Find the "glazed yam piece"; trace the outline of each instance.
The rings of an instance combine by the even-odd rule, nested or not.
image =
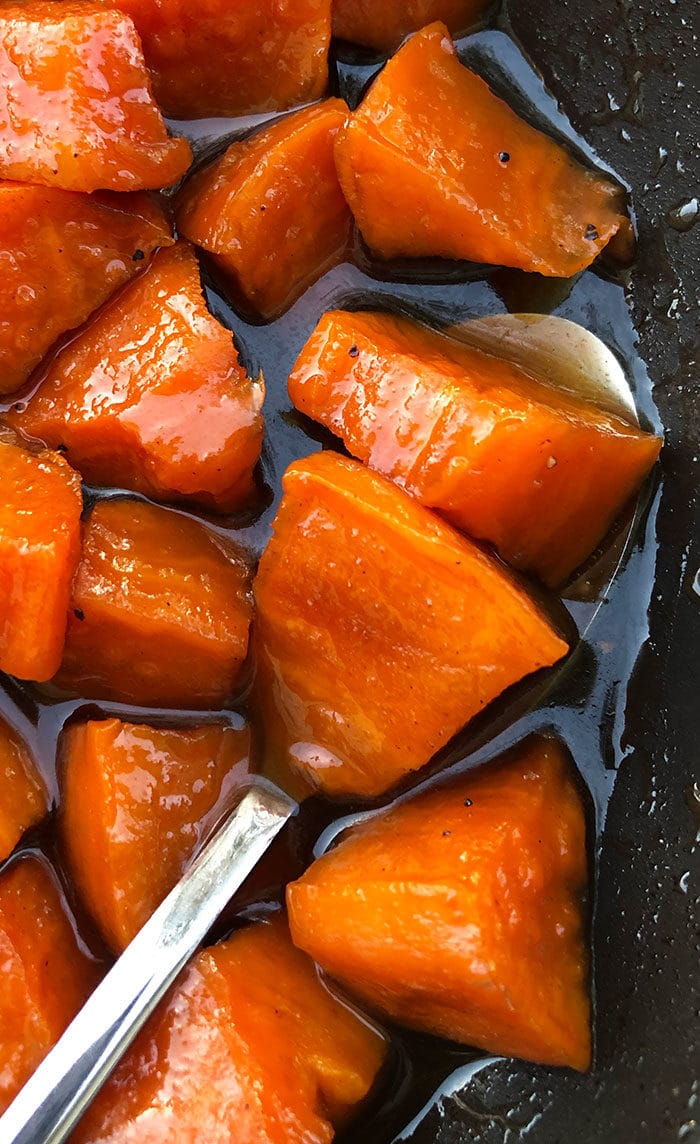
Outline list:
[[[161,500],[194,500],[224,513],[241,507],[253,492],[253,472],[262,448],[264,382],[250,380],[239,361],[231,334],[211,316],[204,302],[196,257],[188,243],[159,252],[146,272],[107,306],[48,366],[40,387],[23,412],[8,415],[10,423],[54,446],[64,445],[68,457],[90,484],[127,488]]]
[[[113,1144],[132,1139],[140,1144],[159,1144],[166,1140],[198,1140],[219,1144],[329,1144],[371,1088],[388,1050],[384,1037],[335,998],[323,986],[310,959],[291,944],[285,918],[277,917],[239,931],[226,941],[199,954],[153,1016],[88,1111],[74,1135],[75,1144]]]
[[[98,983],[99,971],[80,946],[53,874],[46,863],[32,855],[26,855],[11,863],[0,875],[0,958],[4,969],[0,994],[0,1114],[4,1111],[62,1033]]]
[[[2,786],[2,798],[0,802],[0,862],[9,856],[24,833],[43,819],[48,812],[48,798],[46,789],[26,743],[8,724],[0,719],[0,782]]]
[[[177,222],[179,232],[210,253],[216,265],[230,281],[241,308],[269,319],[291,304],[305,288],[347,255],[352,228],[352,217],[339,184],[334,159],[334,142],[348,112],[343,100],[331,99],[290,115],[244,141],[234,142],[219,159],[189,179],[180,195]]]
[[[330,0],[236,0],[235,5],[222,0],[205,0],[194,6],[187,0],[116,0],[115,6],[131,16],[139,34],[159,105],[168,116],[185,119],[213,116],[235,116],[258,112],[279,111],[323,96],[327,86],[330,31]]]
[[[482,1048],[497,1055],[518,1056],[545,1064],[587,1069],[590,1059],[587,937],[581,911],[588,881],[584,814],[569,760],[560,744],[535,738],[518,747],[498,765],[490,764],[379,814],[350,831],[286,890],[293,940],[372,1011],[416,1029]]]
[[[560,587],[595,549],[656,461],[662,440],[569,393],[541,381],[515,365],[441,335],[404,318],[379,313],[334,311],[323,315],[289,378],[289,393],[296,407],[337,434],[353,455],[396,482],[472,536],[493,543],[506,562],[535,575],[552,587]]]
[[[170,227],[161,209],[144,193],[116,197],[110,193],[88,196],[51,188],[4,182],[0,187],[0,259],[2,266],[0,281],[0,394],[11,393],[23,384],[58,337],[81,324],[109,295],[143,269],[155,248],[172,244]]]
[[[82,552],[74,581],[64,659],[54,681],[60,688],[88,697],[156,707],[204,708],[221,706],[238,688],[247,651],[251,610],[248,567],[234,548],[200,523],[160,507],[126,499],[109,499],[98,503],[83,527]]]
[[[62,774],[61,836],[68,867],[81,898],[113,952],[121,952],[171,890],[226,809],[248,773],[249,729],[238,730],[220,723],[183,728],[155,728],[127,723],[114,718],[73,725],[65,732],[61,746]]]
[[[410,38],[384,68],[338,138],[336,150],[339,179],[368,247],[381,258],[439,256],[521,268],[548,276],[570,277],[588,266],[618,231],[630,232],[622,190],[610,180],[581,166],[564,148],[520,119],[479,77],[460,64],[445,25],[436,22]]]
[[[24,680],[47,681],[57,669],[63,652],[72,578],[79,558],[82,499],[80,478],[58,453],[26,447],[8,430],[0,430],[0,471],[2,475],[2,500],[0,504],[0,670]]]
[[[152,94],[138,35],[130,18],[96,1],[78,0],[56,3],[45,0],[0,4],[0,177],[85,192],[101,189],[124,191],[163,188],[185,173],[193,157],[187,140],[170,138]]]
[[[512,683],[561,659],[568,649],[547,618],[501,565],[388,481],[355,462],[328,452],[291,465],[284,478],[284,496],[255,583],[258,679],[256,693],[263,712],[270,759],[286,757],[294,770],[327,794],[375,797],[424,764],[466,723]]]
[[[382,52],[395,50],[408,34],[414,32],[435,21],[441,21],[448,26],[452,35],[463,33],[473,26],[491,6],[489,0],[382,0],[381,5],[372,0],[332,0],[332,27],[334,36]]]

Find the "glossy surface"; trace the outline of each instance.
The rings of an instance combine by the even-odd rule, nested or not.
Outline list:
[[[69,871],[84,903],[111,949],[117,954],[128,944],[181,876],[190,861],[225,811],[249,771],[250,731],[214,724],[177,729],[155,728],[112,719],[72,725],[66,732],[61,744],[62,768],[61,836]]]
[[[295,406],[336,433],[354,456],[391,479],[472,536],[493,543],[507,563],[536,575],[552,587],[560,586],[593,551],[642,482],[658,456],[661,440],[569,393],[546,384],[508,362],[451,340],[406,319],[379,313],[333,311],[323,316],[289,378],[289,392]]]
[[[385,67],[337,140],[336,152],[340,182],[370,250],[383,258],[437,256],[515,267],[549,276],[568,277],[587,267],[618,231],[629,234],[623,191],[602,175],[581,167],[563,147],[522,120],[475,74],[460,64],[445,25],[435,23],[410,38]]]
[[[170,227],[160,207],[145,194],[117,197],[107,193],[88,197],[63,190],[3,182],[0,186],[0,260],[3,270],[0,280],[0,395],[17,390],[59,336],[81,324],[108,296],[142,269],[155,248],[172,243]]]
[[[0,875],[0,961],[2,965],[2,988],[0,992],[0,1112],[4,1110],[91,992],[98,980],[98,970],[79,945],[54,876],[45,860],[27,854],[6,867]]]
[[[23,411],[8,418],[13,425],[53,446],[64,445],[67,457],[89,484],[128,488],[161,500],[193,500],[227,513],[245,504],[253,492],[253,470],[259,458],[263,433],[261,410],[265,385],[250,380],[241,364],[230,333],[211,316],[204,302],[196,257],[189,244],[182,242],[157,254],[148,270],[117,297],[50,363],[39,388]]]
[[[262,711],[267,763],[287,763],[326,794],[376,796],[425,763],[458,730],[506,688],[531,672],[559,661],[568,647],[536,604],[502,566],[385,479],[354,462],[327,451],[290,466],[284,478],[285,494],[255,581],[257,667],[256,695]]]
[[[373,0],[332,0],[332,26],[334,36],[380,51],[391,51],[398,47],[405,36],[437,20],[446,24],[453,35],[463,33],[477,21],[490,6],[489,0],[382,0],[381,4]]]
[[[74,581],[64,659],[54,682],[61,688],[86,696],[121,701],[140,706],[202,708],[220,705],[238,689],[248,644],[248,632],[252,610],[246,565],[231,543],[221,539],[202,524],[159,507],[126,499],[99,501],[83,527],[82,553]]]
[[[208,1144],[228,1144],[232,1137],[239,1144],[328,1144],[355,1104],[367,1094],[383,1061],[387,1046],[382,1037],[328,993],[319,980],[311,960],[291,945],[285,920],[280,917],[247,928],[197,956],[166,1003],[150,1021],[75,1133],[75,1144],[110,1144],[135,1139],[141,1144],[161,1144],[165,1140],[206,1140]]]
[[[534,739],[518,746],[500,766],[495,763],[384,811],[352,829],[333,850],[315,862],[298,881],[287,886],[292,938],[372,1011],[419,1030],[477,1046],[499,1055],[518,1056],[549,1064],[588,1068],[590,1053],[587,944],[581,904],[588,877],[583,808],[566,754],[554,741]]]
[[[81,191],[108,190],[125,191],[166,187],[183,174],[191,162],[190,146],[184,139],[169,139],[160,111],[154,102],[139,40],[131,20],[91,0],[73,0],[58,4],[40,0],[24,3],[4,3],[0,8],[0,177]]]
[[[352,230],[352,217],[339,184],[334,159],[334,143],[348,113],[345,102],[333,98],[285,118],[245,140],[234,142],[219,159],[189,180],[180,196],[176,222],[181,233],[213,255],[215,263],[226,276],[244,310],[268,319],[291,304],[304,288],[346,257]]]
[[[203,116],[233,116],[256,112],[282,110],[323,96],[328,82],[328,52],[330,37],[330,0],[237,0],[233,5],[225,0],[203,0],[194,7],[188,0],[117,0],[115,6],[132,16],[140,35],[158,103],[167,115],[185,119]]]
[[[0,670],[23,679],[45,681],[53,675],[61,660],[66,630],[66,617],[72,579],[79,557],[82,496],[79,476],[58,453],[25,448],[8,429],[0,432],[0,471],[2,475],[2,500],[0,504]]]
[[[40,822],[48,812],[48,795],[27,744],[4,720],[0,720],[0,787],[2,794],[0,801],[0,861],[4,861],[10,854],[26,830]]]

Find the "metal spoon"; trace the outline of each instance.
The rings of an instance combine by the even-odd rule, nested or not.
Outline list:
[[[257,779],[194,863],[126,949],[0,1119],[0,1140],[5,1144],[62,1144],[158,1003],[235,892],[240,887],[298,805],[266,781]]]

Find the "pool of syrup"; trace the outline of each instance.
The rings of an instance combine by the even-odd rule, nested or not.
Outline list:
[[[358,240],[354,261],[335,268],[309,289],[288,312],[269,325],[246,322],[233,309],[204,258],[202,264],[210,309],[233,333],[242,358],[252,373],[262,369],[266,383],[265,436],[257,502],[245,516],[224,519],[199,513],[212,527],[234,538],[254,563],[265,546],[280,497],[282,473],[291,461],[324,447],[341,448],[332,437],[293,410],[286,392],[286,376],[323,311],[330,308],[393,308],[438,326],[452,326],[480,316],[522,311],[556,315],[580,324],[604,341],[621,363],[643,427],[661,431],[647,370],[637,351],[637,336],[626,299],[624,271],[604,264],[569,280],[547,279],[517,271],[445,262],[376,264]],[[641,648],[648,638],[647,613],[654,581],[659,483],[656,475],[644,489],[634,514],[564,602],[579,635],[578,645],[564,665],[511,690],[451,744],[417,787],[487,761],[534,730],[553,733],[568,746],[588,793],[593,894],[591,899],[594,999],[596,882],[602,834],[618,770],[631,749],[624,732],[627,690]],[[502,1061],[432,1038],[392,1029],[395,1051],[378,1090],[343,1140],[382,1144],[402,1140],[436,1140],[442,1108],[464,1106],[465,1120],[478,1131],[481,1085],[495,1093],[507,1072],[523,1094],[502,1108],[499,1140],[526,1139],[536,1127],[552,1072],[524,1065],[520,1082],[517,1062]],[[59,699],[29,685],[6,679],[0,691],[0,713],[28,739],[57,803],[56,748],[61,729],[70,718],[114,714],[136,721],[177,723],[222,717],[235,723],[251,715],[244,700],[224,713],[153,711],[121,705]],[[308,800],[221,921],[214,937],[281,898],[284,885],[366,807],[333,804],[317,796]],[[512,38],[498,29],[484,29],[457,42],[462,60],[481,73],[532,122],[567,142],[586,162],[597,163],[596,156],[571,127]],[[210,120],[173,126],[188,135],[201,162],[266,117],[234,121]],[[381,62],[340,46],[335,60],[336,90],[354,106]],[[51,820],[22,843],[45,851],[62,874],[67,896],[80,922],[82,936],[97,958],[106,954],[73,894],[54,847]],[[531,1077],[537,1073],[538,1100],[532,1100]],[[116,492],[88,490],[88,500]],[[468,1138],[447,1133],[444,1141]]]

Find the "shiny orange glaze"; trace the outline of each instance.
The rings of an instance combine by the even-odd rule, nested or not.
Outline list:
[[[211,116],[235,116],[249,113],[282,110],[323,96],[328,82],[328,50],[330,38],[330,0],[201,0],[195,5],[189,0],[115,0],[114,6],[131,15],[140,36],[158,102],[166,115],[184,119]]]
[[[79,946],[56,882],[48,864],[32,855],[24,855],[0,873],[0,963],[2,967],[2,987],[0,991],[0,1113],[5,1109],[64,1030],[96,985],[99,977],[98,969]]]
[[[322,453],[290,466],[284,478],[284,496],[255,583],[258,676],[256,694],[262,710],[269,758],[288,755],[293,768],[330,795],[376,796],[422,765],[468,721],[511,684],[539,668],[553,664],[567,652],[567,646],[527,594],[499,564],[388,481],[356,463],[331,453]]]
[[[217,707],[238,688],[246,655],[252,607],[249,592],[247,567],[231,546],[203,525],[164,508],[125,499],[99,501],[83,528],[82,554],[74,580],[64,659],[55,680],[58,686],[85,696],[132,703],[140,706],[198,708]]]
[[[82,499],[80,479],[59,454],[48,451],[25,448],[8,429],[0,432],[0,472],[2,476],[2,497],[0,501],[0,670],[23,679],[45,681],[53,675],[61,661],[66,631],[66,616],[73,575],[79,558]]]
[[[219,159],[187,182],[180,196],[176,222],[181,233],[212,254],[217,265],[227,275],[243,308],[268,319],[290,304],[311,283],[346,256],[352,228],[352,217],[338,182],[334,158],[334,142],[348,112],[344,102],[334,98],[284,118],[246,140],[233,143]]]
[[[332,27],[334,36],[380,51],[391,51],[398,47],[405,36],[422,28],[426,25],[438,20],[447,25],[454,36],[472,27],[490,5],[490,0],[380,0],[332,0]]]
[[[377,313],[335,311],[324,314],[289,378],[289,393],[296,407],[337,433],[351,453],[397,483],[471,535],[494,544],[507,562],[538,576],[552,587],[560,586],[597,546],[627,501],[635,493],[658,456],[661,440],[609,413],[534,378],[517,366],[445,337],[405,319]]]
[[[48,799],[46,789],[37,771],[28,747],[18,734],[6,723],[0,719],[0,786],[2,793],[0,800],[0,861],[4,861],[10,854],[26,830],[38,823],[48,813]]]
[[[203,299],[197,262],[191,246],[184,242],[158,253],[149,269],[117,297],[50,364],[39,389],[24,411],[8,415],[10,423],[54,446],[65,445],[68,458],[90,484],[128,488],[161,500],[194,500],[226,513],[244,504],[253,490],[252,474],[262,446],[264,384],[249,380],[240,362],[230,333],[211,316]]]
[[[330,1144],[336,1127],[344,1124],[372,1086],[387,1051],[385,1038],[337,1000],[321,985],[311,960],[292,946],[284,917],[240,930],[225,942],[200,953],[141,1034],[74,1133],[73,1144],[162,1144],[171,1140],[227,1144]]]
[[[0,255],[3,271],[0,281],[0,394],[9,393],[20,387],[59,335],[80,325],[113,291],[141,270],[156,247],[169,245],[173,241],[168,223],[161,209],[144,193],[118,197],[109,193],[87,196],[61,190],[16,183],[0,183]]]
[[[72,725],[65,734],[61,745],[62,763],[61,837],[70,873],[83,901],[115,954],[128,944],[181,876],[195,852],[219,820],[248,772],[249,730],[236,730],[223,724],[208,724],[182,729],[151,728],[111,719]]]
[[[131,19],[95,1],[76,0],[60,3],[32,0],[24,3],[3,3],[0,7],[0,177],[88,192],[100,189],[123,191],[166,187],[185,173],[191,161],[191,150],[185,139],[170,139],[153,98],[140,44]]]
[[[369,248],[385,259],[398,256],[438,256],[511,266],[551,276],[568,277],[587,267],[617,232],[631,225],[623,212],[624,194],[616,184],[578,164],[563,147],[527,124],[491,92],[485,82],[460,64],[445,25],[437,23],[412,36],[386,66],[338,138],[336,153],[340,181]]]
[[[293,939],[371,1010],[416,1029],[480,1047],[498,1055],[519,1056],[546,1064],[587,1069],[590,1057],[587,941],[580,908],[588,880],[584,813],[564,750],[552,741],[535,739],[515,749],[500,766],[492,764],[397,806],[355,828],[286,890]]]

